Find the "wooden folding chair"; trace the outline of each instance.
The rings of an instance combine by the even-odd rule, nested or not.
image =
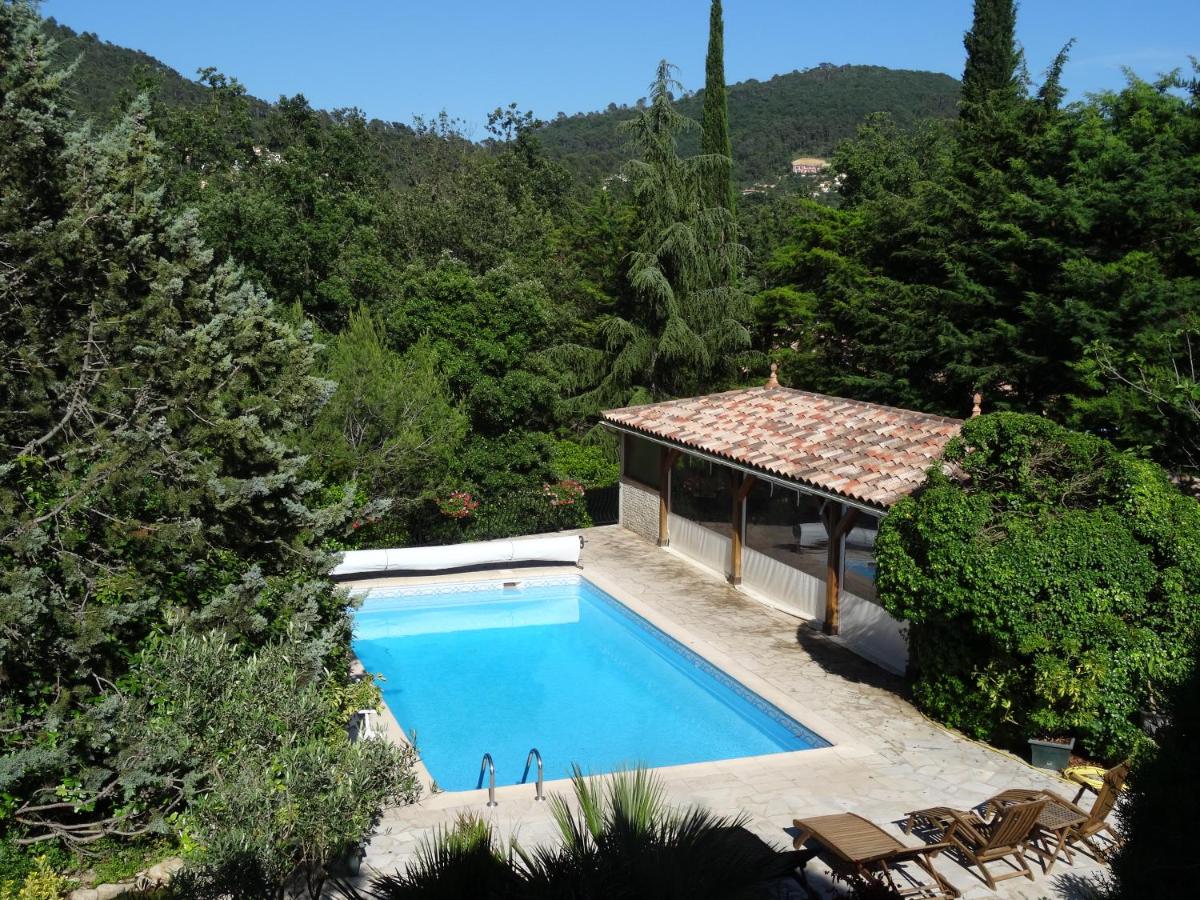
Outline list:
[[[909,833],[918,822],[943,830],[942,841],[955,849],[967,865],[976,867],[989,888],[996,890],[996,882],[1023,875],[1033,881],[1034,877],[1025,855],[1046,802],[1044,798],[998,807],[991,820],[985,820],[974,813],[939,807],[909,813],[903,829]],[[1014,871],[997,874],[989,870],[990,863],[1005,861],[1014,867]]]
[[[1060,829],[1045,828],[1046,822],[1039,823],[1045,830],[1054,832],[1057,840],[1054,856],[1060,851],[1064,852],[1069,862],[1073,862],[1072,850],[1085,848],[1088,854],[1099,861],[1105,859],[1111,850],[1121,845],[1123,838],[1107,820],[1118,801],[1129,771],[1129,765],[1124,763],[1104,773],[1098,795],[1090,808],[1086,810],[1077,805],[1077,801],[1069,801],[1052,791],[1016,789],[1006,791],[992,798],[983,805],[985,813],[991,808],[1043,799],[1056,814],[1054,818],[1063,825]],[[1103,847],[1095,841],[1105,832],[1109,847]]]

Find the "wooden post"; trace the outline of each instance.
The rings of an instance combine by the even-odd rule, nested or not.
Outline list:
[[[822,518],[828,536],[827,555],[827,570],[825,590],[825,611],[823,630],[825,634],[837,635],[840,625],[840,605],[842,558],[842,539],[853,526],[858,517],[859,512],[854,507],[844,510],[840,503],[829,502],[823,511]]]
[[[669,546],[669,529],[668,520],[669,508],[670,474],[671,470],[681,451],[663,446],[660,449],[659,493],[659,525],[657,546],[662,547]]]
[[[746,498],[756,481],[756,476],[748,474],[741,478],[736,470],[730,470],[731,498],[731,559],[728,580],[732,585],[739,585],[742,580],[742,570],[744,537],[744,511]]]

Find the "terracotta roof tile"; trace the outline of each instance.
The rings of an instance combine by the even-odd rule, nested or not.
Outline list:
[[[960,431],[961,420],[779,387],[760,387],[608,411],[601,418],[609,426],[642,433],[705,452],[882,509],[888,507],[923,483],[927,468],[938,458],[946,442]]]

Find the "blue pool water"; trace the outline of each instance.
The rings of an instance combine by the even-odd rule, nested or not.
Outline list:
[[[382,674],[384,699],[404,729],[415,736],[424,763],[443,790],[475,789],[483,752],[490,752],[495,760],[497,784],[519,783],[530,747],[540,748],[547,780],[567,775],[573,762],[592,772],[607,772],[625,765],[663,766],[825,747],[828,743],[579,576],[529,580],[516,589],[493,583],[371,590],[355,616],[353,648],[368,671]]]

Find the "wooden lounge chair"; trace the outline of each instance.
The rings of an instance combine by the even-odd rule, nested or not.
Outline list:
[[[1046,799],[1035,799],[1026,802],[997,806],[991,820],[985,820],[975,813],[943,807],[930,808],[909,813],[903,829],[908,834],[917,823],[942,831],[942,842],[951,846],[959,853],[967,866],[976,866],[989,889],[996,890],[996,882],[1023,875],[1033,881],[1034,875],[1028,864],[1025,854],[1046,804]],[[989,868],[989,863],[1005,861],[1014,867],[1014,871],[995,874]]]
[[[932,857],[950,844],[929,844],[918,847],[909,847],[868,820],[851,812],[793,820],[798,833],[792,845],[800,851],[811,838],[817,840],[832,856],[831,865],[843,874],[856,875],[874,882],[884,884],[899,897],[923,900],[955,900],[961,893],[946,881],[932,864]],[[912,872],[896,867],[905,862],[915,863],[932,881],[918,881]],[[812,850],[803,863],[817,854]]]
[[[1058,833],[1054,856],[1063,851],[1069,863],[1074,861],[1072,850],[1082,847],[1095,859],[1103,860],[1109,851],[1121,845],[1123,838],[1107,821],[1118,800],[1129,771],[1129,764],[1124,763],[1105,772],[1099,792],[1090,809],[1085,810],[1074,801],[1069,801],[1051,791],[1016,789],[1003,792],[985,803],[985,809],[1009,805],[1043,798],[1065,825]],[[1095,840],[1106,832],[1109,848],[1102,847]]]

